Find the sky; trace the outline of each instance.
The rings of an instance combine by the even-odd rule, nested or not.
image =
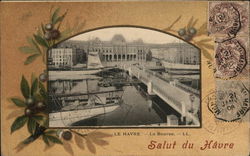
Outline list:
[[[97,36],[100,40],[105,41],[110,41],[115,34],[122,34],[128,43],[132,41],[137,40],[140,38],[146,43],[156,43],[160,44],[165,43],[182,43],[183,41],[173,36],[169,35],[165,33],[160,32],[148,29],[139,28],[131,27],[114,27],[112,28],[106,28],[95,30],[85,33],[78,35],[70,39],[71,40],[87,41],[87,40],[96,38]]]

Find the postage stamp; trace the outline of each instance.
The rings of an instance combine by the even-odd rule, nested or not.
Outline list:
[[[248,12],[249,8],[248,2],[210,2],[209,5],[209,27],[208,25],[209,34],[227,36],[234,36],[238,35],[238,33],[241,35],[246,35],[244,34],[248,32],[248,26],[249,16]]]
[[[242,73],[243,69],[246,67],[248,58],[247,50],[248,48],[247,46],[248,40],[244,38],[235,38],[222,42],[217,42],[217,44],[215,50],[215,60],[216,72],[215,74],[217,78],[228,79],[235,77]],[[218,41],[221,38],[217,38]]]
[[[224,120],[217,119],[214,115],[213,113],[208,113],[211,112],[210,111],[209,107],[207,107],[209,111],[209,112],[205,113],[203,113],[203,117],[204,119],[202,125],[204,129],[210,133],[214,134],[218,134],[223,135],[228,134],[232,132],[238,128],[236,127],[239,127],[243,121],[242,119],[236,120],[238,121],[233,121],[229,122]],[[205,97],[202,101],[203,102],[204,102],[206,106],[214,106],[216,105],[216,92],[215,90],[211,90]]]
[[[218,119],[223,121],[227,121],[231,122],[232,121],[236,121],[242,119],[249,110],[250,109],[249,98],[249,90],[248,88],[249,82],[245,81],[232,81],[230,80],[226,81],[220,80],[216,80],[217,89],[214,96],[215,100],[216,101],[212,100],[214,102],[208,102],[207,104],[208,108],[214,115],[214,117]]]

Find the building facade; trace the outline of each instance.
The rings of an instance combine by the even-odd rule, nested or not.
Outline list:
[[[181,44],[177,45],[173,44],[171,46],[163,48],[157,49],[158,48],[150,49],[153,55],[152,57],[159,60],[163,60],[170,63],[183,64],[189,64],[196,65],[200,64],[200,51],[192,46],[192,45],[185,44]]]
[[[163,59],[167,61],[172,63],[191,64],[200,64],[200,53],[198,49],[191,45],[187,43],[174,43],[160,44],[144,43],[142,39],[140,39],[130,42],[126,41],[122,34],[117,34],[109,41],[102,41],[98,38],[93,39],[86,41],[68,40],[61,43],[57,45],[58,51],[64,51],[61,49],[71,49],[72,55],[67,54],[73,61],[71,65],[76,64],[86,64],[88,57],[88,52],[98,52],[101,62],[122,62],[124,61],[129,62],[141,62],[150,61],[152,58],[157,59]],[[66,59],[59,60],[61,59],[56,58],[54,62],[55,62],[57,66],[65,63],[69,64]],[[58,57],[56,53],[54,57]]]
[[[129,61],[146,61],[146,56],[149,51],[149,50],[148,46],[144,44],[142,40],[140,40],[132,42],[126,42],[125,38],[122,35],[118,34],[111,39],[111,41],[102,41],[98,38],[88,41],[66,41],[58,45],[58,48],[66,48],[70,47],[74,49],[80,49],[85,53],[92,52],[90,51],[98,52],[102,61],[106,62]],[[76,55],[78,56],[80,53]]]
[[[54,48],[49,51],[49,55],[48,55],[51,61],[50,64],[51,62],[52,67],[60,68],[61,67],[71,67],[76,64],[76,51],[71,48]]]

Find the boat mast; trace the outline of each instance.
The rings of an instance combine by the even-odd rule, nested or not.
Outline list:
[[[91,39],[90,41],[90,37],[89,35],[88,41],[87,54],[87,58],[86,67],[88,70],[88,60],[89,62],[88,58],[90,49],[90,45]]]
[[[181,44],[179,39],[179,47],[180,51],[179,52],[180,58],[180,62],[178,63],[183,64],[184,64],[183,59],[183,54],[182,56],[183,50],[182,52],[183,48]]]
[[[89,100],[89,93],[88,88],[89,90],[88,83],[88,79],[86,79],[86,86],[87,90],[86,90],[88,98]]]

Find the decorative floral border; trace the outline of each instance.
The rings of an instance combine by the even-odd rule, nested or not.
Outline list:
[[[27,129],[30,135],[30,136],[18,144],[15,148],[17,152],[21,151],[24,147],[38,139],[42,139],[46,145],[45,150],[49,149],[55,144],[61,144],[68,153],[72,155],[75,154],[70,144],[73,137],[77,146],[81,149],[85,149],[84,146],[84,139],[90,152],[96,153],[96,149],[95,145],[104,146],[109,144],[104,138],[113,136],[112,135],[101,132],[94,131],[90,133],[86,134],[80,130],[66,129],[49,129],[48,126],[47,97],[47,92],[44,83],[48,80],[48,76],[46,70],[37,77],[33,74],[31,76],[31,80],[30,84],[23,75],[20,84],[20,89],[23,96],[22,98],[18,97],[11,97],[10,101],[20,108],[18,112],[14,111],[6,118],[9,119],[13,117],[17,114],[22,114],[14,120],[11,126],[11,133],[16,131],[27,125]],[[61,41],[81,31],[85,25],[85,21],[82,23],[77,22],[72,28],[68,25],[65,30],[60,30],[60,27],[63,21],[66,16],[68,11],[66,11],[62,14],[60,14],[60,8],[51,8],[50,12],[51,14],[48,23],[44,25],[43,23],[39,26],[37,32],[30,37],[27,37],[27,42],[30,44],[19,48],[20,52],[24,53],[29,55],[23,64],[26,65],[33,63],[37,58],[41,56],[46,65],[46,54],[48,50]]]
[[[61,144],[68,153],[72,155],[75,154],[71,146],[72,141],[70,141],[74,136],[75,144],[81,149],[85,149],[85,144],[90,152],[96,153],[96,149],[95,145],[104,146],[109,144],[104,138],[113,136],[112,135],[96,131],[86,134],[87,133],[82,133],[80,129],[49,129],[48,126],[47,98],[47,92],[44,84],[48,79],[46,71],[37,77],[33,74],[31,76],[31,80],[30,84],[23,75],[20,84],[20,89],[23,96],[22,98],[18,97],[11,97],[10,99],[19,109],[14,110],[7,118],[9,119],[13,117],[16,117],[13,123],[11,126],[11,133],[12,133],[20,129],[26,125],[30,136],[18,144],[15,148],[17,152],[21,150],[29,144],[38,139],[42,139],[46,145],[45,150],[50,148],[55,144]],[[49,49],[61,41],[81,31],[85,25],[85,20],[82,24],[77,22],[73,27],[68,26],[65,30],[61,30],[60,27],[64,20],[68,11],[60,14],[60,8],[51,7],[49,21],[45,26],[42,22],[38,28],[37,32],[30,37],[27,37],[28,45],[19,48],[20,52],[27,54],[28,56],[24,63],[26,65],[33,63],[40,55],[46,65],[46,54],[48,49]],[[181,38],[196,45],[200,48],[203,55],[210,61],[213,59],[209,51],[213,46],[209,44],[212,39],[208,38],[200,40],[196,39],[200,36],[207,37],[206,32],[207,23],[202,24],[200,27],[196,28],[197,19],[191,18],[186,26],[177,30],[173,29],[174,25],[180,20],[182,16],[179,16],[172,24],[163,30],[174,34],[178,34]],[[20,113],[21,115],[17,117],[15,115]]]
[[[214,60],[209,51],[210,50],[214,50],[214,46],[211,44],[212,38],[208,37],[207,32],[207,24],[206,22],[202,24],[202,25],[198,27],[196,26],[198,21],[198,19],[194,19],[194,17],[191,17],[187,25],[182,28],[177,29],[179,30],[173,29],[173,28],[175,24],[181,20],[182,16],[179,16],[171,25],[164,29],[162,30],[169,32],[171,32],[175,34],[177,33],[182,39],[188,42],[190,42],[192,43],[201,49],[201,52],[204,57],[210,61]],[[200,39],[201,36],[204,39]]]

